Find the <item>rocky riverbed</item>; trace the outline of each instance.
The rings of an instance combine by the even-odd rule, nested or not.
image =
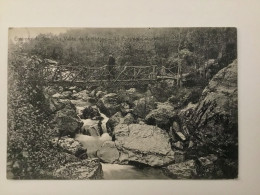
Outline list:
[[[52,140],[53,145],[69,155],[68,163],[56,170],[53,175],[57,178],[70,179],[154,179],[166,179],[170,178],[181,179],[204,178],[217,178],[234,177],[237,164],[236,154],[237,150],[237,85],[236,81],[237,69],[237,62],[235,61],[215,75],[204,90],[198,102],[188,101],[190,96],[184,96],[183,105],[173,103],[172,98],[165,102],[159,102],[152,94],[152,89],[141,91],[135,88],[126,89],[110,92],[103,89],[85,89],[74,86],[69,88],[57,88],[50,87],[46,88],[46,98],[54,115],[52,123],[53,128],[57,133],[57,137]],[[227,156],[230,148],[235,156]]]

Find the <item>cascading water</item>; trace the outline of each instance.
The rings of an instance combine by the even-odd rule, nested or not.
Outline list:
[[[134,166],[130,165],[122,165],[116,164],[102,163],[102,168],[104,176],[104,179],[109,179],[113,180],[118,179],[169,179],[169,177],[165,176],[162,171],[162,170],[154,168],[148,167],[142,168],[138,168]],[[96,157],[96,153],[99,148],[101,148],[102,144],[106,141],[111,141],[112,139],[107,132],[106,124],[109,119],[105,114],[101,113],[99,109],[98,110],[102,118],[101,125],[103,134],[100,136],[92,136],[80,134],[75,135],[75,139],[82,143],[83,147],[87,149],[87,153],[89,158],[91,158]],[[78,116],[87,105],[88,107],[90,103],[85,103],[86,105],[84,108],[84,103],[82,102],[79,106],[75,105],[77,110]],[[96,122],[94,121],[96,120],[86,119],[81,119],[84,124],[83,126],[86,125],[90,125]]]

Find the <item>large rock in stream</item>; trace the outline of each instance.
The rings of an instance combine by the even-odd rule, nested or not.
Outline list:
[[[114,131],[116,147],[119,149],[120,155],[119,159],[120,163],[131,162],[145,164],[151,166],[163,166],[167,164],[175,162],[175,158],[176,152],[172,151],[170,141],[169,143],[170,138],[168,134],[164,131],[158,127],[147,125],[134,124],[128,125],[124,124],[120,124],[116,126]]]
[[[119,157],[119,152],[115,145],[115,142],[111,141],[108,141],[104,142],[101,148],[97,151],[97,155],[103,162],[110,163],[114,163],[118,161]]]
[[[97,105],[101,112],[110,117],[117,112],[121,110],[121,106],[119,102],[118,95],[115,93],[110,93],[98,100]]]
[[[109,119],[106,124],[107,129],[107,133],[108,132],[110,136],[113,136],[113,132],[115,127],[119,124],[129,124],[127,125],[134,123],[135,121],[135,120],[132,114],[130,113],[128,113],[124,118],[121,112],[118,112],[111,117]]]

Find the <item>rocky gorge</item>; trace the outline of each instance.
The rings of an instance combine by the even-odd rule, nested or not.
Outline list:
[[[181,100],[178,96],[171,97],[166,101],[160,102],[153,93],[155,89],[151,87],[144,90],[133,88],[112,90],[100,88],[91,89],[74,86],[70,87],[52,86],[45,88],[45,100],[53,117],[51,124],[55,136],[50,140],[51,144],[67,156],[66,162],[51,173],[55,179],[104,179],[104,168],[111,166],[130,166],[137,167],[141,170],[156,170],[152,174],[164,175],[162,179],[172,178],[177,179],[190,179],[233,178],[237,177],[238,155],[237,77],[237,60],[222,69],[211,79],[198,98],[194,100],[192,95],[196,87],[185,89]],[[127,170],[118,168],[124,174]]]

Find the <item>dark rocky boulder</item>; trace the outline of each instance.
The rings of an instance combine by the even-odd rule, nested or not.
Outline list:
[[[219,168],[218,159],[216,155],[212,154],[210,154],[210,155],[198,158],[198,170],[200,177],[201,178],[210,179],[217,178],[223,175],[221,168]]]
[[[144,119],[148,113],[152,110],[156,108],[156,102],[154,97],[153,96],[149,96],[149,97],[140,98],[140,99],[134,101],[133,114],[136,116]]]
[[[125,115],[129,113],[132,113],[133,111],[133,110],[129,104],[125,102],[124,102],[120,104],[121,108],[121,110],[120,110],[124,116]]]
[[[121,112],[119,112],[115,113],[112,117],[110,117],[106,124],[107,129],[107,133],[108,132],[110,136],[112,136],[114,129],[117,125],[121,123],[123,117]]]
[[[168,100],[168,101],[174,105],[174,108],[179,109],[183,108],[189,104],[190,102],[194,104],[198,102],[200,98],[203,88],[199,87],[194,87],[190,88],[180,88],[175,90],[174,95],[171,96]]]
[[[172,120],[173,118],[176,114],[174,108],[171,104],[167,103],[162,103],[164,104],[158,104],[157,108],[151,111],[145,118],[146,123],[150,125],[156,125],[161,128],[165,129],[169,129],[172,124]]]
[[[198,177],[197,168],[196,162],[193,160],[189,160],[184,162],[173,164],[172,164],[164,168],[163,169],[165,173],[165,174],[174,179],[193,179]]]
[[[82,114],[81,114],[80,118],[85,119],[91,119],[95,120],[100,118],[100,114],[98,109],[92,106],[89,106],[87,107],[82,110]]]
[[[129,113],[125,116],[124,116],[122,124],[128,124],[129,125],[135,123],[135,119],[133,115],[134,114]]]
[[[190,131],[194,129],[192,128],[189,129],[188,127],[191,121],[190,117],[194,110],[194,109],[197,105],[198,104],[193,104],[190,102],[186,107],[180,110],[175,111],[176,113],[176,114],[172,119],[172,125],[169,132],[171,136],[173,142],[179,142],[177,141],[185,142],[184,146],[187,147],[185,148],[191,147],[195,144],[191,143],[190,145],[190,142],[192,138],[190,135]]]
[[[118,92],[119,98],[121,103],[125,103],[129,105],[130,105],[130,107],[134,106],[134,101],[142,98],[145,96],[144,94],[140,92],[135,88],[131,88],[127,90],[122,90]]]
[[[61,102],[65,100],[61,100],[59,97],[55,97],[55,94],[57,94],[55,89],[50,87],[49,87],[45,89],[43,93],[44,95],[44,103],[42,104],[46,105],[45,109],[44,109],[48,114],[48,112],[53,113],[58,112],[56,111],[60,110],[65,107],[66,103],[65,101],[65,103]],[[68,101],[67,102],[68,104]]]
[[[121,106],[119,102],[118,95],[115,93],[110,93],[106,95],[105,95],[100,99],[98,100],[97,105],[101,112],[110,117],[117,112],[121,110]]]
[[[54,117],[51,123],[52,126],[59,132],[59,136],[65,136],[67,135],[74,136],[77,131],[80,130],[80,129],[83,124],[80,119],[77,115],[76,109],[74,105],[70,102],[66,102],[65,104],[63,101],[64,107],[56,112]]]
[[[108,132],[110,136],[113,136],[113,132],[115,127],[120,124],[129,124],[127,125],[134,123],[135,121],[135,120],[132,114],[130,113],[128,113],[124,118],[121,112],[119,112],[115,113],[112,117],[110,117],[106,124],[107,129],[107,133]]]

